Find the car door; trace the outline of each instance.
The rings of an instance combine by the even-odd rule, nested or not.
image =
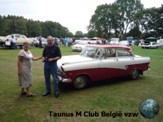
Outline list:
[[[99,62],[100,76],[101,74],[100,78],[101,80],[110,79],[116,77],[117,77],[117,76],[119,72],[119,66],[118,57],[117,59],[115,49],[108,48],[107,47],[101,56],[101,58]]]
[[[134,67],[135,60],[133,55],[129,50],[122,48],[117,48],[116,50],[116,54],[119,70],[117,77],[118,76],[125,76],[129,75],[131,71],[129,71],[133,68],[131,67]]]

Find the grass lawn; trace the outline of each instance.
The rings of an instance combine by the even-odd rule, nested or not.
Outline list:
[[[0,48],[0,122],[90,122],[88,121],[95,122],[134,122],[163,122],[163,110],[162,112],[163,104],[163,50],[159,49],[142,49],[139,47],[134,47],[133,49],[134,53],[139,55],[151,57],[151,70],[145,72],[143,76],[138,80],[133,81],[126,78],[115,79],[111,80],[105,81],[101,83],[94,84],[83,90],[74,90],[74,88],[68,85],[60,86],[60,97],[56,99],[53,94],[46,97],[42,97],[41,94],[45,91],[45,87],[43,73],[43,64],[41,61],[33,62],[33,78],[34,82],[32,87],[32,91],[37,95],[33,98],[19,97],[19,88],[17,80],[17,55],[20,50],[12,50],[8,49]],[[115,118],[109,117],[50,117],[49,111],[59,112],[63,112],[74,113],[77,111],[83,111],[99,112],[104,111],[108,112],[113,111],[111,112],[121,111],[122,113],[129,112],[139,112],[139,106],[140,102],[147,98],[154,98],[159,104],[161,108],[159,114],[156,118],[152,119],[144,119],[139,113],[138,117],[117,117]],[[79,53],[72,52],[70,47],[61,47],[62,55],[78,54]],[[36,56],[40,56],[43,49],[35,48],[31,48],[32,53]]]

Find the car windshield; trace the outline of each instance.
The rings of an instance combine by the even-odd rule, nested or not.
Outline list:
[[[89,47],[84,48],[80,54],[82,56],[94,58],[100,58],[101,54],[103,49],[95,47],[91,47],[87,46]]]

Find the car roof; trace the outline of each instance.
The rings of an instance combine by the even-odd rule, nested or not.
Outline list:
[[[127,46],[123,45],[88,45],[88,47],[92,47],[101,48],[123,48],[129,50],[131,50],[131,48]]]

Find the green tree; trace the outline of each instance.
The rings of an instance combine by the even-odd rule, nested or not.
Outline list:
[[[89,30],[87,35],[89,38],[96,37],[98,36],[96,32],[97,31],[91,30]]]
[[[138,23],[140,18],[140,13],[143,9],[143,5],[141,4],[140,0],[117,0],[112,4],[107,4],[98,6],[96,10],[95,9],[95,13],[92,17],[90,21],[90,24],[88,28],[88,31],[95,32],[97,36],[104,37],[106,38],[109,37],[114,33],[115,36],[119,37],[124,38],[126,34],[134,23]]]
[[[138,19],[136,15],[140,13],[142,10],[143,12],[144,7],[143,9],[143,5],[142,5],[140,0],[117,0],[115,4],[118,6],[119,16],[121,18],[120,21],[119,32],[120,30],[120,37],[124,38],[123,37],[126,35],[128,28],[129,30],[130,25],[134,23],[136,19],[137,21]]]
[[[111,31],[112,27],[111,20],[112,22],[112,15],[111,17],[112,12],[111,11],[111,7],[112,5],[111,4],[107,5],[109,4],[106,4],[98,6],[96,10],[95,9],[95,13],[92,17],[90,21],[90,25],[88,27],[88,35],[91,36],[105,37],[106,38]]]
[[[26,19],[23,17],[16,16],[12,16],[8,15],[9,16],[0,16],[0,35],[8,35],[14,33],[18,33],[26,35],[30,37],[40,36],[41,35],[45,37],[48,37],[46,36],[51,35],[57,37],[63,37],[67,36],[68,37],[72,37],[73,35],[69,30],[69,29],[61,25],[60,23],[56,22],[49,21],[43,22],[31,20]]]
[[[7,23],[3,17],[1,15],[0,18],[0,35],[4,35],[2,36],[7,35],[6,33],[7,27]]]
[[[39,21],[28,20],[27,25],[26,23],[27,28],[27,32],[29,37],[34,37],[42,35],[42,29]]]
[[[128,32],[126,36],[131,36],[135,38],[141,38],[141,34],[142,34],[138,26],[135,27]]]
[[[143,28],[141,28],[144,34],[144,38],[149,36],[153,36],[157,37],[158,36],[162,36],[163,38],[163,4],[161,7],[157,8],[149,8],[143,11],[143,16],[141,22],[141,27]]]
[[[26,35],[27,35],[27,33],[26,20],[24,19],[18,19],[16,20],[15,21],[14,26],[15,26],[13,34],[14,33],[20,33]]]
[[[84,35],[82,31],[77,31],[76,30],[75,37],[79,38],[84,37]]]

